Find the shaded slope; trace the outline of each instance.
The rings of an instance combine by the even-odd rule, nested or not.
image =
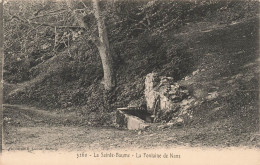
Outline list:
[[[183,28],[178,30],[178,35],[175,29],[169,30],[162,35],[151,35],[148,33],[144,33],[132,40],[112,43],[115,50],[118,87],[113,91],[114,99],[111,103],[112,106],[110,111],[118,107],[126,106],[130,104],[135,105],[140,105],[144,103],[144,79],[147,74],[153,71],[159,72],[159,74],[174,77],[175,80],[188,86],[194,96],[201,100],[201,105],[193,108],[195,120],[195,122],[202,124],[206,122],[231,120],[228,123],[232,125],[238,125],[240,130],[245,125],[246,131],[255,131],[258,121],[257,117],[258,115],[258,90],[258,64],[257,60],[259,52],[258,47],[258,18],[251,18],[249,19],[222,25],[212,22],[194,22],[183,26]],[[6,99],[9,103],[27,104],[52,110],[56,108],[63,109],[70,111],[81,111],[83,116],[89,116],[90,113],[102,113],[108,108],[104,106],[103,97],[103,88],[101,84],[102,74],[102,70],[99,58],[96,50],[86,49],[83,44],[82,46],[71,48],[72,56],[67,50],[41,64],[31,70],[33,80],[18,85],[14,91],[10,92]],[[218,97],[212,100],[204,99],[213,92],[218,92]],[[200,70],[197,74],[192,75],[195,70]],[[183,80],[186,76],[191,77],[187,80]],[[236,123],[241,120],[240,124]]]

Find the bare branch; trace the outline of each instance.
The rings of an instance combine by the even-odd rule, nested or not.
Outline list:
[[[39,13],[47,8],[48,8],[48,4],[45,5],[45,6],[34,13],[34,14],[36,17]]]
[[[68,6],[68,7],[71,12],[73,16],[77,21],[77,22],[81,27],[86,29],[87,30],[88,29],[86,25],[85,24],[84,19],[83,21],[83,17],[82,17],[78,14],[76,12],[73,8],[73,5],[71,1],[69,0],[66,1],[66,2]]]
[[[83,28],[80,26],[60,26],[55,24],[45,23],[34,22],[30,22],[30,24],[41,25],[42,26],[46,26],[50,27],[55,28],[55,27],[59,29],[62,28],[73,28],[71,29],[79,28]]]
[[[79,25],[79,26],[83,28],[84,28],[87,32],[89,28],[88,27],[84,21],[83,16],[82,16],[79,14],[77,14],[75,9],[73,9],[73,5],[70,0],[68,0],[66,1],[69,9],[72,13],[72,14],[77,21],[77,22]],[[92,35],[88,36],[89,38],[95,45],[96,46],[99,48],[101,44],[101,42],[99,38]],[[85,9],[87,9],[87,6],[83,3],[85,2],[80,1],[84,4]]]
[[[57,28],[55,27],[54,31],[55,35],[54,42],[54,47],[53,49],[54,51],[57,43]]]
[[[31,20],[43,17],[47,16],[60,14],[66,12],[66,10],[65,9],[61,9],[56,11],[50,12],[49,12],[46,14],[41,15],[34,17],[33,17],[28,20]]]

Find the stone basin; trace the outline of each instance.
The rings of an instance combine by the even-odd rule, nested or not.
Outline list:
[[[116,117],[116,123],[122,128],[126,128],[130,130],[134,130],[145,129],[149,127],[150,125],[148,124],[152,122],[152,120],[151,115],[146,111],[136,107],[124,107],[122,108],[117,108]]]

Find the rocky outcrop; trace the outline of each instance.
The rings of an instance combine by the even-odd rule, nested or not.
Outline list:
[[[192,117],[191,111],[188,109],[195,103],[195,99],[191,96],[187,88],[178,84],[174,81],[173,77],[160,76],[156,73],[151,73],[146,76],[145,83],[145,96],[147,104],[147,110],[152,114],[154,118],[154,122],[166,122],[179,123],[177,124],[183,123],[188,119]]]
[[[154,106],[156,105],[154,105],[156,101],[157,97],[158,99],[159,94],[155,89],[159,84],[160,83],[160,79],[157,73],[151,73],[147,75],[145,81],[145,95],[147,106],[147,110],[151,112],[153,112]]]

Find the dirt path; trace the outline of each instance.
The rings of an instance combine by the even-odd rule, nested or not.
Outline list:
[[[76,115],[60,113],[48,112],[23,106],[11,105],[5,105],[4,126],[4,149],[9,150],[64,150],[72,150],[95,149],[103,149],[122,148],[120,147],[129,148],[150,147],[158,145],[159,143],[152,143],[158,139],[163,139],[162,135],[156,135],[149,131],[143,132],[132,131],[115,129],[116,128],[106,128],[83,126],[78,125],[76,121],[77,117]],[[165,143],[169,140],[175,140],[168,138]],[[148,142],[148,146],[145,142],[144,141]]]
[[[138,131],[122,130],[114,128],[102,127],[91,127],[78,122],[80,119],[74,114],[68,114],[52,112],[48,112],[30,107],[11,105],[5,105],[4,112],[4,150],[26,150],[30,151],[35,150],[67,150],[71,151],[88,150],[103,150],[129,148],[153,148],[158,147],[169,148],[177,146],[212,146],[216,147],[239,146],[247,146],[252,147],[257,146],[257,135],[245,133],[238,136],[227,129],[223,129],[219,123],[214,123],[205,127],[200,127],[164,128],[158,128],[158,125],[154,125],[145,131]],[[219,122],[226,122],[227,124],[230,122],[224,120]]]

